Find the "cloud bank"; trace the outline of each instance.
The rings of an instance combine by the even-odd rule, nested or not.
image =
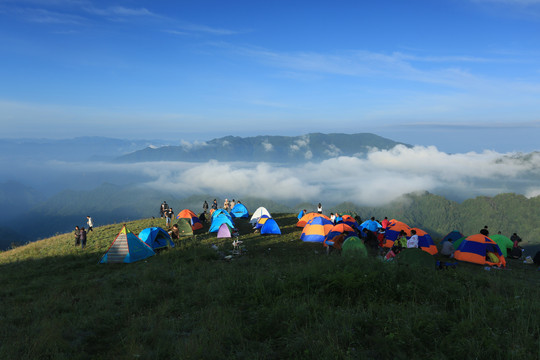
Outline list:
[[[424,191],[444,196],[449,199],[459,201],[478,196],[494,196],[498,194],[512,192],[531,197],[540,195],[540,185],[537,180],[540,174],[540,153],[511,153],[503,154],[491,151],[450,154],[440,151],[435,147],[418,146],[411,148],[399,145],[390,150],[373,150],[363,157],[340,156],[318,163],[307,161],[302,165],[290,166],[261,163],[212,161],[201,163],[175,162],[154,162],[130,164],[49,162],[32,173],[47,171],[54,173],[58,180],[66,182],[65,188],[73,188],[74,178],[79,182],[86,177],[93,184],[108,181],[115,183],[118,179],[130,184],[136,183],[146,187],[176,194],[181,197],[196,194],[205,194],[240,199],[244,197],[260,197],[282,202],[324,202],[329,205],[347,201],[366,206],[376,206],[383,205],[405,194]]]

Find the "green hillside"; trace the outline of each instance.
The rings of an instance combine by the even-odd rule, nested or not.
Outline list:
[[[262,236],[253,232],[247,220],[237,221],[244,247],[244,252],[228,261],[222,258],[232,250],[231,239],[222,240],[205,232],[182,239],[176,247],[137,263],[108,265],[97,264],[123,226],[119,223],[98,227],[89,236],[86,250],[75,247],[72,234],[63,234],[0,253],[0,359],[238,359],[484,359],[537,359],[540,355],[540,271],[517,260],[509,260],[508,269],[485,271],[483,266],[461,263],[455,269],[441,270],[385,263],[375,258],[343,257],[336,253],[326,255],[321,244],[300,242],[295,214],[273,214],[284,235]],[[136,234],[148,226],[164,226],[162,219],[146,219],[126,223],[127,227]]]

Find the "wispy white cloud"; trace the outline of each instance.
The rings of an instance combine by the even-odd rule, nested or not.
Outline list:
[[[272,144],[267,141],[269,140],[266,140],[261,143],[261,144],[266,152],[269,152],[273,150],[274,148]]]

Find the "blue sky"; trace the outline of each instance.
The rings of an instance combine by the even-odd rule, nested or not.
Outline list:
[[[313,132],[370,132],[396,140],[419,145],[434,145],[442,151],[455,152],[493,150],[502,152],[539,150],[536,141],[540,133],[540,0],[484,0],[280,1],[175,1],[0,0],[0,138],[34,137],[59,138],[94,135],[122,138],[152,138],[176,141],[202,141],[226,135],[297,135]]]

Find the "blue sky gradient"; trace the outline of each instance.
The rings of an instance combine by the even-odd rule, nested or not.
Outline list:
[[[122,138],[156,138],[174,141],[203,141],[226,135],[297,135],[313,132],[369,132],[415,145],[434,145],[442,151],[458,152],[490,149],[501,152],[538,150],[537,139],[540,132],[540,0],[484,0],[280,1],[171,1],[0,0],[0,138],[40,137],[59,138],[94,135]]]

